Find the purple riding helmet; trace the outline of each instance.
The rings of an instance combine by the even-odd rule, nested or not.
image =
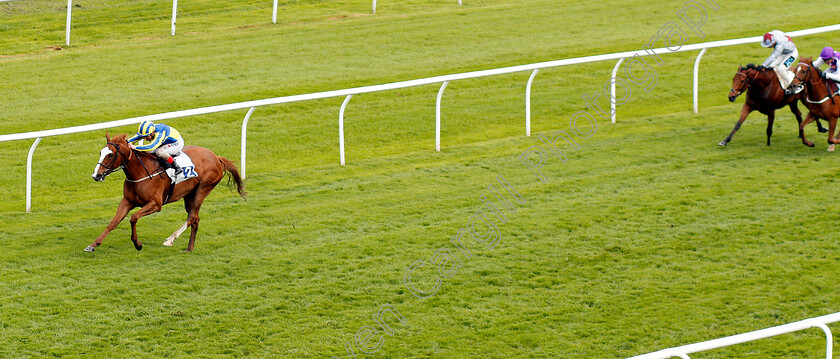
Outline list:
[[[830,47],[825,47],[821,52],[820,56],[823,60],[827,62],[833,58],[840,58],[840,52],[836,52]]]

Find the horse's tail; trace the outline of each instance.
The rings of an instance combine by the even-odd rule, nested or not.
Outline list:
[[[236,187],[237,192],[244,198],[246,198],[246,193],[244,189],[244,184],[237,167],[233,162],[227,159],[222,157],[218,157],[219,162],[222,164],[224,171],[228,173],[229,177],[228,185],[230,188],[230,181],[232,180]]]

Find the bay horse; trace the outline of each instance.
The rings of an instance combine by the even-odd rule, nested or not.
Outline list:
[[[804,144],[811,147],[814,146],[813,142],[806,140],[802,128],[812,121],[822,118],[829,122],[829,131],[828,140],[829,146],[828,151],[835,151],[835,145],[840,142],[835,136],[837,120],[840,115],[840,99],[837,99],[836,89],[833,91],[829,90],[832,81],[823,79],[821,75],[822,71],[812,65],[812,59],[803,57],[800,62],[796,67],[795,76],[786,92],[792,92],[797,88],[804,85],[803,97],[803,103],[808,107],[809,112],[805,119],[800,125],[800,133]]]
[[[187,146],[182,150],[192,158],[198,176],[177,184],[170,190],[172,183],[164,168],[155,155],[130,148],[125,134],[110,138],[106,132],[106,145],[100,152],[100,158],[92,175],[93,179],[98,182],[104,181],[107,175],[124,168],[125,178],[123,189],[123,197],[118,206],[117,212],[104,231],[85,251],[92,252],[101,244],[104,239],[127,215],[131,209],[142,207],[130,217],[131,229],[131,239],[137,251],[142,250],[143,244],[137,239],[136,224],[141,217],[160,211],[163,205],[175,202],[183,198],[186,211],[188,215],[186,222],[165,241],[164,245],[171,246],[176,238],[189,226],[191,231],[187,252],[193,250],[199,223],[199,211],[202,203],[206,197],[222,179],[227,172],[241,197],[245,198],[244,185],[237,168],[230,160],[218,156],[208,149],[196,146]]]
[[[739,119],[731,133],[718,144],[725,147],[744,122],[749,114],[754,111],[767,115],[768,122],[766,130],[768,147],[772,133],[772,128],[775,118],[775,110],[787,105],[796,118],[797,122],[801,125],[803,119],[797,104],[800,98],[799,94],[787,94],[780,84],[776,72],[761,68],[749,63],[746,67],[739,67],[738,71],[733,78],[733,84],[728,97],[730,102],[734,102],[739,95],[746,91],[746,100],[741,110]],[[827,132],[818,120],[817,124],[819,132]],[[803,137],[801,129],[799,137]]]

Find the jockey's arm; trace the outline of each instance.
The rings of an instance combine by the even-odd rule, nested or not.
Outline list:
[[[161,132],[157,133],[153,141],[147,145],[139,146],[135,146],[134,149],[145,152],[151,152],[155,150],[160,147],[164,140],[168,135],[168,131],[164,131],[166,132]]]
[[[812,66],[817,67],[815,68],[820,68],[826,62],[820,57],[817,58],[817,59],[812,62]]]
[[[778,50],[774,50],[772,54],[762,63],[762,66],[766,67],[770,67],[770,65],[774,63],[782,54],[782,52]]]

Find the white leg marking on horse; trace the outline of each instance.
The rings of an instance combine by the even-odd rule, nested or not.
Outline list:
[[[100,164],[108,154],[111,154],[112,152],[109,147],[106,146],[100,151],[101,155],[92,175],[92,177],[95,177],[97,173],[98,173],[100,168]]]
[[[166,246],[173,246],[174,244],[175,239],[176,239],[186,230],[187,226],[187,222],[185,220],[185,223],[169,237],[164,241],[163,245]]]

